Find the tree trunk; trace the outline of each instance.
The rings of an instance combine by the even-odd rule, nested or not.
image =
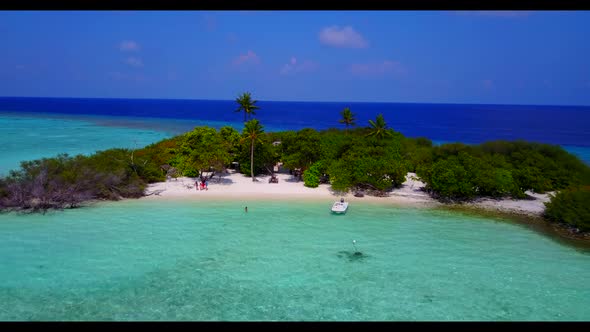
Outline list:
[[[252,181],[254,182],[255,180],[253,170],[253,163],[254,147],[254,140],[252,140],[251,143],[251,173]]]

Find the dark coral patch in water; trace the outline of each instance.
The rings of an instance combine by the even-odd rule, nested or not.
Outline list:
[[[369,257],[369,256],[359,251],[353,251],[355,252],[349,251],[339,251],[337,255],[340,258],[346,258],[350,261],[359,261]]]

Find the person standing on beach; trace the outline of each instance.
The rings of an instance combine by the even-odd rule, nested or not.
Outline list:
[[[197,191],[199,191],[199,184],[198,179],[195,183],[196,192]]]
[[[206,179],[205,182],[205,187],[207,191],[208,189],[208,179]]]

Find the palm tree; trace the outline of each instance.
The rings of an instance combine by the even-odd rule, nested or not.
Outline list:
[[[391,132],[386,128],[387,126],[382,114],[379,114],[376,119],[376,121],[369,120],[369,123],[371,127],[371,132],[366,136],[374,136],[378,138],[382,138],[386,136],[391,136]]]
[[[339,122],[345,124],[348,131],[348,127],[352,125],[353,126],[355,125],[355,121],[354,114],[351,112],[349,107],[347,107],[341,112],[342,118]]]
[[[246,118],[252,116],[250,115],[255,115],[255,110],[260,108],[259,107],[255,105],[257,101],[251,99],[251,94],[248,92],[246,92],[236,98],[236,101],[239,105],[238,109],[235,110],[235,112],[239,112],[244,111],[244,122],[246,122]]]
[[[247,140],[251,141],[250,142],[251,162],[251,170],[252,182],[256,181],[254,175],[253,169],[254,151],[254,147],[256,142],[261,142],[261,137],[264,132],[263,127],[258,120],[254,119],[245,123],[245,125],[241,142],[242,143]]]

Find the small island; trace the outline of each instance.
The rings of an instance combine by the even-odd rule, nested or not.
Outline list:
[[[409,138],[391,128],[380,113],[365,126],[357,126],[354,113],[347,107],[341,112],[338,122],[346,128],[322,130],[307,128],[297,131],[265,132],[263,124],[253,118],[259,108],[248,92],[237,97],[238,111],[244,113],[244,127],[241,133],[229,125],[218,129],[202,126],[191,131],[138,149],[111,149],[88,156],[69,156],[64,154],[51,158],[22,162],[21,167],[0,180],[0,210],[42,212],[51,209],[75,208],[89,201],[134,198],[158,199],[180,197],[201,199],[245,197],[267,199],[310,199],[342,197],[359,202],[366,200],[406,205],[427,206],[462,206],[520,214],[539,218],[561,227],[574,236],[585,238],[590,230],[590,167],[558,146],[524,141],[495,141],[474,145],[453,143],[436,146],[427,138]]]

